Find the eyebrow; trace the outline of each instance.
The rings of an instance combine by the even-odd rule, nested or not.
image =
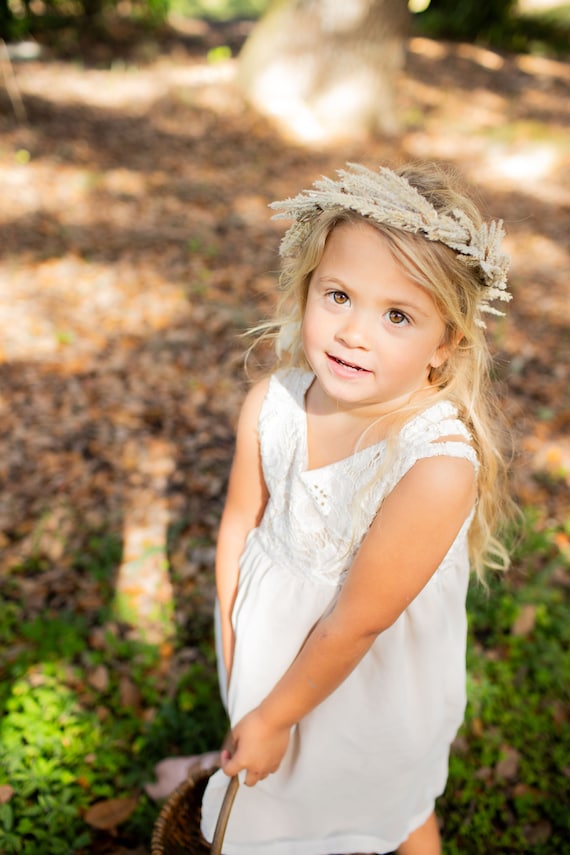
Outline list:
[[[317,281],[320,284],[332,284],[337,285],[341,289],[345,290],[349,288],[348,284],[334,276],[330,276],[325,274],[325,275],[318,276]]]

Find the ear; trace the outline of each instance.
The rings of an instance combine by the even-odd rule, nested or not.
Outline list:
[[[463,333],[456,333],[451,342],[444,341],[438,346],[431,359],[429,364],[430,368],[438,368],[442,366],[449,357],[451,353],[457,346],[463,337]]]
[[[430,368],[434,368],[436,369],[442,366],[447,359],[449,355],[451,348],[447,345],[440,345],[434,353],[430,361],[429,366]]]

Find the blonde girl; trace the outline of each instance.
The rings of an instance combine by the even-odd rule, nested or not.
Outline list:
[[[239,775],[246,785],[240,788],[226,834],[226,855],[319,855],[398,852],[402,855],[440,855],[441,843],[433,806],[446,785],[449,748],[463,719],[465,704],[466,595],[470,566],[482,577],[484,565],[505,566],[509,559],[494,534],[509,503],[505,493],[504,465],[496,432],[497,409],[489,383],[489,356],[481,313],[492,311],[491,301],[511,299],[506,289],[507,258],[501,251],[502,224],[485,224],[475,206],[434,166],[371,170],[354,164],[275,207],[294,221],[283,239],[283,297],[277,320],[261,331],[275,338],[278,359],[275,373],[249,390],[239,420],[235,453],[217,549],[217,634],[222,688],[232,725],[232,745],[222,753],[222,770],[211,779],[204,797],[202,831],[210,841],[228,775]]]

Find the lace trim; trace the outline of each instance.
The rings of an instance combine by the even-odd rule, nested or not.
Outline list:
[[[414,448],[413,452],[407,457],[406,462],[411,464],[405,468],[406,473],[413,464],[423,459],[439,456],[446,456],[466,459],[473,464],[476,474],[479,470],[479,462],[475,451],[473,447],[461,441],[444,440],[436,441]]]

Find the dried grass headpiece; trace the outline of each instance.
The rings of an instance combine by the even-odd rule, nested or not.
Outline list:
[[[441,213],[404,178],[387,168],[380,168],[377,173],[361,165],[349,163],[348,170],[338,170],[339,181],[324,177],[313,184],[313,189],[304,190],[295,197],[272,203],[271,208],[280,211],[273,219],[287,218],[295,221],[285,234],[280,247],[280,254],[284,257],[295,256],[310,233],[314,220],[325,210],[351,210],[377,223],[424,236],[428,240],[442,243],[453,249],[467,265],[479,268],[482,287],[479,303],[480,311],[502,316],[504,313],[489,305],[493,300],[509,301],[512,295],[507,291],[507,275],[510,258],[502,252],[500,247],[504,232],[502,221],[496,220],[477,226],[464,211],[455,208],[448,214]]]

